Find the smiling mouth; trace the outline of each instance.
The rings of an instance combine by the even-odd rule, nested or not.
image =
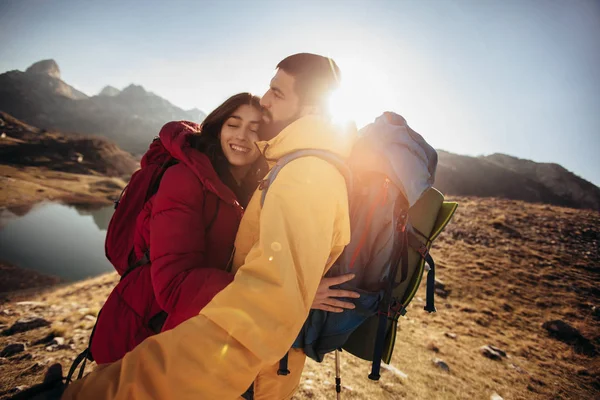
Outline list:
[[[230,147],[234,152],[243,153],[245,154],[250,152],[250,150],[252,149],[241,146],[233,144],[230,144]]]

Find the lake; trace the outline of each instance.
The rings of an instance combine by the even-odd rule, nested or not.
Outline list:
[[[85,210],[57,203],[43,203],[37,205],[24,215],[19,216],[6,209],[0,210],[0,259],[16,266],[37,271],[47,275],[57,276],[67,281],[76,281],[114,270],[104,253],[104,244],[107,227],[114,210],[113,205],[95,210]]]

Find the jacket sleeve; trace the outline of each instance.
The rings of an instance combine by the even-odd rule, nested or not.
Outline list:
[[[150,224],[150,246],[152,283],[157,301],[161,308],[173,317],[186,309],[198,312],[221,290],[233,280],[233,275],[225,271],[206,264],[205,228],[207,221],[204,220],[203,207],[205,194],[202,184],[188,168],[180,164],[170,168],[165,172],[158,191],[154,199]]]
[[[64,399],[83,398],[90,394],[102,399],[135,399],[144,397],[182,399],[237,399],[249,386],[262,367],[275,363],[288,351],[307,316],[321,278],[330,262],[333,248],[338,254],[349,239],[349,227],[346,189],[341,175],[324,161],[307,158],[292,162],[284,168],[270,188],[260,216],[260,237],[235,276],[234,281],[216,296],[199,314],[174,329],[149,338],[118,362],[71,385],[65,395]]]

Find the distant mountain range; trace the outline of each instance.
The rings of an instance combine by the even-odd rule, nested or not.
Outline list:
[[[71,132],[102,135],[112,140],[125,150],[137,154],[142,154],[165,123],[174,120],[189,120],[200,123],[206,115],[198,109],[186,111],[137,85],[130,85],[121,91],[111,86],[105,87],[99,95],[90,97],[62,81],[59,68],[54,60],[44,60],[34,64],[25,71],[10,71],[0,75],[0,110],[6,112],[18,119],[45,130],[57,130],[67,133]]]
[[[576,208],[586,208],[600,211],[600,188],[576,175],[557,164],[545,163],[538,163],[503,154],[495,154],[487,156],[473,157],[453,154],[438,149],[439,161],[436,176],[435,185],[439,190],[448,195],[476,196],[481,197],[495,197],[544,203]]]
[[[48,130],[61,130],[59,142],[65,142],[67,133],[96,134],[111,140],[103,142],[99,139],[95,139],[94,159],[106,157],[105,162],[100,162],[102,174],[132,170],[131,160],[119,153],[110,141],[114,142],[123,149],[137,155],[142,154],[162,126],[169,121],[182,119],[201,122],[206,115],[198,109],[185,111],[140,86],[131,85],[122,90],[107,85],[97,96],[89,97],[61,80],[58,65],[52,60],[44,60],[34,64],[24,72],[12,71],[0,75],[0,110],[41,129],[39,135]],[[529,161],[502,154],[477,157],[459,155],[439,150],[439,161],[435,184],[437,188],[447,195],[494,197],[545,203],[576,208],[600,210],[600,188],[568,171],[560,165]],[[23,146],[20,150],[10,149],[13,155],[36,148]],[[76,169],[84,166],[70,163]],[[83,155],[86,161],[93,157]],[[115,172],[109,168],[115,163]]]

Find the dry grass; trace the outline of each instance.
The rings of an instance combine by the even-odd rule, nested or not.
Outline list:
[[[32,205],[43,200],[49,200],[72,204],[85,204],[90,206],[110,204],[120,193],[126,182],[118,178],[109,178],[104,176],[76,174],[50,170],[37,167],[17,167],[5,165],[0,165],[0,207],[21,208],[26,211],[28,205]]]
[[[437,275],[451,293],[446,299],[436,298],[437,314],[428,314],[423,310],[425,294],[423,286],[410,307],[407,315],[400,320],[400,331],[391,365],[406,374],[406,378],[384,369],[380,382],[372,382],[367,377],[371,365],[348,354],[342,353],[342,399],[415,399],[440,400],[489,399],[494,391],[506,399],[600,399],[600,358],[578,354],[572,346],[551,338],[541,326],[547,320],[562,319],[575,327],[600,350],[600,319],[593,315],[592,306],[600,306],[600,214],[596,212],[493,199],[459,198],[460,207],[454,220],[434,245],[432,254],[436,258]],[[76,349],[46,353],[43,347],[29,348],[34,359],[26,361],[9,361],[0,367],[0,388],[7,389],[40,381],[43,371],[19,376],[22,370],[51,357],[65,365],[86,346],[81,340],[90,330],[85,315],[100,307],[116,280],[116,274],[106,276],[28,296],[28,300],[44,302],[44,306],[34,310],[21,310],[14,300],[2,307],[16,313],[8,316],[0,314],[0,323],[9,324],[19,316],[37,312],[52,320],[53,326],[7,338],[0,336],[0,348],[10,341],[30,341],[42,337],[53,329],[66,329],[65,337],[74,343]],[[335,399],[334,358],[330,354],[322,364],[307,361],[300,388],[294,399]],[[493,345],[507,352],[507,357],[497,361],[484,357],[479,350],[483,345]],[[449,373],[434,365],[433,358],[442,359],[451,368]],[[52,304],[63,308],[52,311]],[[447,337],[447,333],[456,334],[456,338]]]

